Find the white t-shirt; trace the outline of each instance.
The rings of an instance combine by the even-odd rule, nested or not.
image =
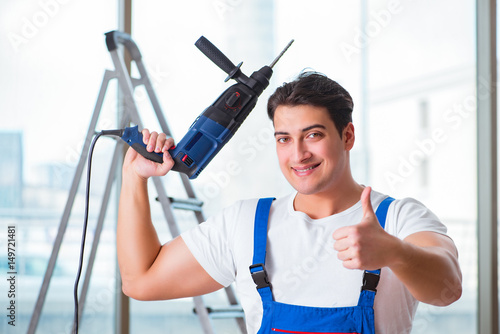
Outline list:
[[[357,305],[362,283],[362,270],[351,270],[344,268],[333,247],[332,233],[339,227],[357,224],[362,219],[362,207],[360,201],[345,211],[331,216],[319,219],[312,219],[304,213],[294,210],[293,203],[296,193],[273,201],[270,213],[266,261],[265,265],[272,285],[274,300],[279,302],[298,305],[321,307],[340,307]],[[222,285],[227,286],[235,281],[237,294],[245,313],[248,333],[256,333],[260,327],[262,316],[262,303],[249,271],[253,256],[254,217],[258,198],[238,202],[196,227],[182,234],[183,239],[194,256],[211,277]],[[410,333],[413,319],[418,302],[388,268],[383,267],[374,306],[376,333]],[[389,207],[386,222],[385,231],[402,239],[416,232],[429,231],[445,234],[446,228],[433,213],[418,201],[409,198],[395,201]],[[374,211],[386,196],[372,190],[371,198]]]

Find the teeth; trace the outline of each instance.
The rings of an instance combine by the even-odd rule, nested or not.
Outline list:
[[[314,168],[314,166],[311,166],[311,167],[304,169],[297,169],[295,168],[296,171],[300,172],[304,172],[310,170]]]

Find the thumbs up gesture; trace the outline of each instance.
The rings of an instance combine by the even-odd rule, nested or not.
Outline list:
[[[339,260],[343,261],[344,267],[351,269],[374,270],[387,266],[394,243],[394,237],[385,232],[379,223],[370,201],[371,188],[366,186],[361,195],[361,201],[363,212],[363,216],[360,222],[355,225],[342,227],[333,232],[334,248],[338,253]]]

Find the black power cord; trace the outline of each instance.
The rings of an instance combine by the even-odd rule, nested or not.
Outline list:
[[[90,146],[87,169],[87,176],[85,204],[85,209],[83,229],[82,234],[80,251],[79,264],[77,275],[74,286],[74,318],[73,333],[78,334],[79,324],[79,310],[78,291],[78,287],[82,272],[85,244],[88,224],[89,210],[90,187],[91,171],[92,157],[96,142],[103,135],[112,136],[116,136],[120,137],[123,135],[124,129],[118,130],[104,130],[97,134],[94,138]]]

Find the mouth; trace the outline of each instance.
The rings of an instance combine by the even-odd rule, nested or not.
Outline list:
[[[295,172],[300,174],[309,172],[313,170],[319,166],[320,165],[319,163],[317,164],[307,166],[293,167],[292,166],[292,170],[296,171]]]

